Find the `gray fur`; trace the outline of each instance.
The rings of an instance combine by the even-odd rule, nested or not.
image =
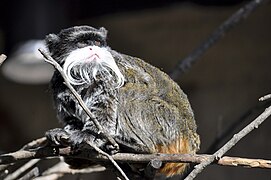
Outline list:
[[[120,151],[125,152],[151,153],[157,151],[157,146],[167,146],[181,137],[186,137],[190,140],[191,152],[195,152],[199,147],[199,139],[196,130],[196,126],[193,113],[187,97],[177,84],[170,79],[165,73],[138,58],[124,55],[113,50],[106,45],[106,37],[107,31],[103,28],[97,29],[86,26],[79,26],[60,31],[59,35],[47,35],[46,42],[49,50],[53,58],[57,60],[62,66],[65,61],[65,58],[74,50],[78,48],[75,43],[82,34],[88,35],[90,40],[95,36],[101,41],[101,47],[106,47],[113,57],[117,65],[125,80],[124,84],[118,88],[114,85],[114,80],[100,75],[98,79],[91,81],[92,83],[75,86],[75,88],[98,121],[109,135],[113,137],[119,143],[121,147]],[[98,135],[98,130],[70,93],[70,92],[63,83],[63,79],[56,71],[51,81],[54,100],[59,120],[64,124],[64,131],[68,133],[73,144],[84,142],[84,138],[90,139],[103,149],[106,150],[107,141]]]

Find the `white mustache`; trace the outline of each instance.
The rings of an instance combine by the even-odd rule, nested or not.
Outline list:
[[[92,84],[94,80],[97,80],[99,78],[106,80],[113,80],[115,88],[120,88],[124,83],[124,77],[120,71],[113,57],[109,51],[105,48],[101,48],[97,46],[89,46],[72,51],[66,59],[63,68],[64,72],[67,76],[70,83],[74,85]]]

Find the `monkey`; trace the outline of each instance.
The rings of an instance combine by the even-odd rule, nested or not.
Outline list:
[[[76,26],[61,30],[58,34],[50,34],[46,36],[45,41],[46,46],[50,54],[61,66],[70,83],[80,95],[86,105],[94,116],[104,129],[105,133],[112,137],[119,144],[119,149],[112,148],[106,138],[99,136],[99,131],[91,119],[84,111],[63,82],[63,78],[57,70],[51,80],[51,84],[52,94],[58,118],[63,125],[63,128],[58,128],[47,131],[46,134],[48,141],[55,145],[65,145],[63,139],[66,139],[73,147],[77,147],[83,144],[87,140],[93,142],[96,146],[109,153],[121,152],[132,153],[147,153],[194,154],[199,150],[200,140],[197,130],[194,114],[186,94],[182,90],[177,83],[172,80],[166,73],[139,58],[120,53],[112,49],[108,46],[106,41],[108,31],[103,27],[97,29],[90,26],[83,25],[81,26]],[[188,165],[187,163],[164,163],[158,174],[163,174],[169,177],[183,173]]]

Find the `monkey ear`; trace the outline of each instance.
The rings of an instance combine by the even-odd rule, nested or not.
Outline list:
[[[59,37],[55,34],[50,34],[46,36],[45,40],[46,44],[54,44],[59,42]]]
[[[46,36],[45,39],[45,43],[49,51],[51,52],[53,48],[57,46],[57,45],[60,41],[59,35],[58,37],[56,34],[50,34]]]
[[[99,28],[99,31],[104,38],[108,37],[107,36],[108,31],[103,27]]]

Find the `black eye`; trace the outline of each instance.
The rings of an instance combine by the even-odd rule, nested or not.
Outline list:
[[[82,48],[92,44],[92,41],[88,38],[78,38],[77,42],[76,43],[77,47]]]
[[[99,41],[94,41],[94,45],[97,46],[101,46],[101,42]]]

